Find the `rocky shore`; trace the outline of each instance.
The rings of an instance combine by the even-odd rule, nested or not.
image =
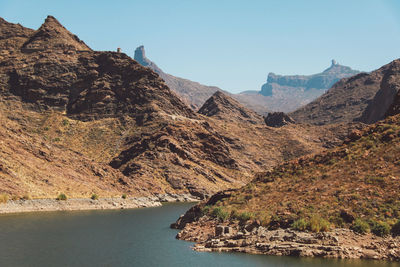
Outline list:
[[[400,261],[400,237],[380,237],[370,234],[360,235],[348,229],[334,229],[329,232],[323,232],[317,233],[297,231],[290,229],[282,229],[270,230],[254,223],[242,226],[236,224],[224,225],[216,222],[204,220],[201,220],[196,222],[188,223],[181,232],[178,233],[177,238],[184,240],[196,242],[193,249],[197,251],[240,252],[255,254],[294,256],[318,257],[348,259],[353,259],[357,258],[396,261]]]
[[[120,197],[116,198],[101,198],[97,200],[78,198],[65,200],[47,199],[17,200],[10,200],[6,203],[0,204],[0,214],[28,212],[47,211],[61,211],[84,210],[120,209],[127,209],[162,206],[161,202],[194,202],[199,200],[195,197],[188,194],[164,194],[148,197],[131,197],[124,199]]]

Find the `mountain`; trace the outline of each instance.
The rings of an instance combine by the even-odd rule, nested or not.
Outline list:
[[[156,72],[143,66],[124,53],[92,50],[64,27],[53,17],[49,16],[37,31],[0,20],[0,46],[4,48],[1,52],[0,77],[0,184],[1,192],[14,197],[20,197],[26,194],[39,198],[52,198],[63,192],[72,197],[87,197],[96,192],[100,197],[119,196],[124,193],[139,196],[170,193],[187,193],[203,198],[222,189],[241,187],[258,172],[299,156],[320,151],[339,144],[352,128],[358,128],[358,124],[326,126],[289,125],[279,128],[266,127],[261,118],[232,99],[221,94],[216,94],[203,109],[205,115],[193,111],[172,92]]]
[[[359,71],[353,70],[349,67],[340,65],[333,59],[330,67],[321,73],[316,74],[307,76],[305,75],[289,75],[287,76],[277,75],[273,73],[269,73],[267,83],[262,86],[260,93],[265,96],[272,96],[283,92],[308,91],[313,89],[320,90],[326,90],[330,88],[334,83],[343,78],[352,76],[359,73]]]
[[[312,75],[277,75],[273,73],[269,73],[266,83],[262,86],[260,91],[256,93],[253,91],[246,91],[234,96],[238,101],[251,107],[260,114],[266,115],[268,111],[291,112],[312,101],[320,96],[336,82],[342,78],[352,76],[360,72],[350,69],[350,67],[340,65],[333,60],[331,66],[327,69],[320,73]]]
[[[335,84],[322,96],[303,107],[290,114],[297,122],[310,123],[320,125],[333,123],[350,122],[355,120],[367,123],[372,123],[383,118],[390,105],[393,101],[393,98],[397,91],[399,82],[397,76],[399,72],[398,68],[399,60],[396,60],[370,73],[361,73],[349,78],[345,78],[339,81]]]
[[[381,82],[378,90],[371,102],[367,107],[361,116],[358,120],[367,123],[373,123],[384,118],[386,114],[392,115],[397,113],[398,109],[398,98],[400,87],[400,60],[396,60],[383,67],[382,74]]]
[[[195,110],[197,110],[203,105],[205,101],[217,91],[223,91],[219,88],[214,86],[208,86],[195,82],[168,74],[164,72],[153,62],[146,57],[145,52],[144,46],[140,46],[135,50],[134,59],[138,62],[143,66],[148,67],[160,75],[160,76],[173,91],[186,103]]]
[[[263,118],[258,114],[253,111],[248,109],[232,98],[219,91],[217,91],[209,98],[199,110],[198,113],[206,116],[213,117],[217,117],[218,119],[232,121],[247,121],[253,124],[262,124]]]

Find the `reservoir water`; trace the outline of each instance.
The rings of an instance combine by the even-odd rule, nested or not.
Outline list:
[[[169,224],[173,222],[192,205],[187,203],[167,204],[162,207],[126,210],[59,212],[52,212],[32,213],[0,216],[0,266],[145,266],[247,266],[272,266],[289,267],[336,266],[347,267],[354,266],[365,267],[400,266],[399,263],[353,260],[334,260],[302,258],[255,255],[236,253],[216,253],[196,252],[190,249],[192,243],[174,239],[177,231],[169,228]]]

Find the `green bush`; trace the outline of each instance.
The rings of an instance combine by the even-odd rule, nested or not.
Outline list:
[[[391,228],[386,222],[372,222],[371,232],[376,235],[382,237],[386,236],[390,234]]]
[[[353,231],[358,233],[363,234],[370,232],[370,227],[368,223],[360,219],[356,219],[353,223],[351,227],[350,227]]]
[[[222,207],[217,207],[213,209],[212,214],[213,217],[218,219],[220,221],[224,221],[229,218],[229,214],[228,212],[223,210]]]
[[[310,219],[309,226],[309,230],[311,230],[313,232],[320,232],[329,231],[330,229],[330,223],[326,220],[316,215]]]
[[[0,203],[7,203],[9,198],[9,196],[5,194],[0,194]]]
[[[93,195],[92,193],[91,199],[94,200],[98,200],[99,198],[99,196],[98,195],[94,193]]]
[[[62,126],[66,126],[70,124],[69,123],[68,119],[63,119],[62,124],[64,125]]]
[[[400,220],[398,220],[392,227],[391,231],[394,236],[399,236],[400,234]]]
[[[247,221],[254,218],[254,214],[253,214],[249,212],[241,212],[243,213],[238,214],[237,218],[241,221]]]
[[[28,193],[27,193],[23,195],[21,199],[26,200],[31,200],[32,198],[32,196]]]
[[[210,211],[210,206],[204,206],[201,210],[202,217],[203,216],[208,215]]]
[[[127,199],[127,195],[126,194],[122,194],[122,199]]]
[[[63,201],[67,200],[67,196],[63,193],[61,193],[61,195],[60,193],[56,199],[57,200],[63,200]]]
[[[302,218],[297,220],[296,220],[291,226],[293,229],[301,231],[305,231],[308,228],[309,224],[304,218]]]

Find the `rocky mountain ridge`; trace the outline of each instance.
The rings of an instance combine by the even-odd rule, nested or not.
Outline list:
[[[394,61],[370,73],[361,73],[349,78],[344,78],[338,82],[322,96],[303,107],[289,114],[298,122],[307,123],[311,123],[319,125],[334,123],[338,123],[356,121],[360,121],[366,123],[373,123],[383,118],[385,114],[393,102],[399,86],[398,73],[399,59]]]

